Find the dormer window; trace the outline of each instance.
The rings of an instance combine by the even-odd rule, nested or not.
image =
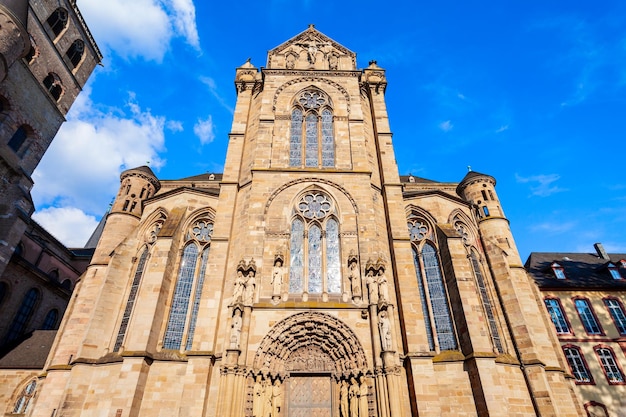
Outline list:
[[[608,264],[607,267],[612,278],[618,280],[622,279],[622,277],[616,265],[611,262],[611,263]]]
[[[562,266],[556,262],[555,262],[551,264],[551,267],[553,271],[556,278],[559,279],[566,279],[566,276],[564,270]]]
[[[619,262],[621,268],[626,268],[626,259],[621,259]]]

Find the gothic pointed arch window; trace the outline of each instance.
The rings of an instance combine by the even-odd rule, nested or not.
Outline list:
[[[303,91],[299,94],[293,104],[291,115],[290,146],[290,166],[295,167],[318,168],[331,168],[335,166],[335,145],[334,141],[333,110],[329,97],[320,90],[311,88]]]
[[[430,350],[435,351],[456,350],[458,346],[446,288],[432,228],[427,220],[418,216],[410,216],[407,222],[408,230],[412,246],[418,288],[423,311],[427,337]]]
[[[7,333],[6,342],[14,340],[20,336],[24,331],[31,317],[40,298],[40,291],[32,287],[25,295]]]
[[[51,330],[56,328],[59,313],[57,309],[51,309],[46,315],[44,319],[44,321],[41,327],[42,330]]]
[[[52,32],[53,38],[58,37],[68,25],[68,20],[69,16],[67,10],[61,7],[59,7],[50,15],[46,21],[48,29]]]
[[[83,41],[77,38],[70,46],[66,52],[65,57],[66,62],[69,64],[70,68],[74,69],[78,67],[81,62],[84,55],[84,51],[85,45]]]
[[[20,393],[15,402],[13,407],[12,414],[25,414],[28,410],[32,399],[35,395],[37,387],[37,379],[32,379],[26,384]]]
[[[457,215],[453,221],[455,229],[460,236],[469,253],[468,257],[472,270],[485,316],[486,317],[492,343],[494,348],[497,353],[504,353],[504,349],[500,335],[499,326],[496,319],[496,313],[489,286],[487,280],[488,275],[482,265],[481,257],[477,249],[473,245],[477,240],[473,229],[471,228]]]
[[[163,341],[163,349],[180,350],[183,345],[185,350],[191,350],[205,277],[211,239],[213,231],[213,224],[207,217],[193,222],[187,231],[178,274],[171,303],[167,325]]]
[[[294,209],[294,213],[291,224],[289,280],[289,293],[303,293],[318,294],[322,293],[337,294],[341,293],[340,245],[339,232],[339,224],[334,203],[328,195],[320,191],[314,190],[305,193],[300,197]]]

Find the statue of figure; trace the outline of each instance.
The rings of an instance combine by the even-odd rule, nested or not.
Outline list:
[[[245,283],[245,287],[243,296],[243,300],[244,304],[249,305],[253,303],[255,288],[256,284],[255,275],[255,270],[249,270],[247,279]]]
[[[272,412],[271,417],[279,417],[279,414],[282,407],[282,389],[281,382],[278,378],[272,388]]]
[[[336,70],[338,67],[338,58],[336,55],[332,54],[329,57],[329,68],[332,70]]]
[[[237,276],[235,280],[234,286],[233,297],[233,302],[242,302],[245,285],[245,281],[243,276],[243,272],[240,270],[238,271],[237,272]]]
[[[271,417],[272,409],[272,386],[270,381],[266,379],[263,383],[263,417]]]
[[[235,349],[239,348],[242,324],[241,310],[235,309],[234,315],[232,319],[231,327],[230,346],[231,349]]]
[[[349,406],[348,391],[348,386],[346,381],[342,379],[340,389],[340,417],[350,417],[348,413]]]
[[[257,375],[253,391],[254,396],[253,399],[253,417],[263,417],[262,413],[263,411],[263,388],[261,383],[262,377],[261,375]]]
[[[359,406],[359,417],[369,417],[368,392],[368,388],[365,377],[361,375],[360,379]]]
[[[378,287],[379,297],[380,301],[389,301],[388,286],[387,278],[386,277],[383,269],[380,269],[378,274]]]
[[[271,282],[273,289],[273,295],[280,295],[281,293],[284,272],[282,267],[283,263],[282,259],[278,258],[275,261],[273,270],[272,275]]]
[[[350,381],[349,394],[348,392],[349,400],[350,417],[359,417],[359,393],[360,391],[359,386],[354,376]]]
[[[374,271],[370,269],[367,274],[366,279],[366,283],[368,288],[369,300],[370,304],[374,304],[378,302],[378,283],[376,278],[374,275]]]
[[[384,351],[388,351],[392,349],[392,345],[391,332],[390,322],[387,316],[387,312],[383,310],[380,314],[379,321],[380,339],[381,337],[382,349]]]
[[[289,69],[294,69],[295,67],[295,56],[292,54],[288,54],[286,60],[286,68]]]
[[[352,297],[361,297],[361,286],[360,273],[356,257],[350,258],[349,265],[349,279],[351,283]]]

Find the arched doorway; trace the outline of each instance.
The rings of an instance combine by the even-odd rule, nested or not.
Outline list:
[[[364,351],[354,332],[345,324],[333,316],[318,312],[304,312],[289,317],[276,324],[261,342],[254,360],[253,369],[248,379],[248,389],[246,415],[254,417],[354,416],[363,417],[375,415],[375,406],[372,373],[367,363]]]

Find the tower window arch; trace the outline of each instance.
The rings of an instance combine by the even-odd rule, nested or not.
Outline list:
[[[50,15],[46,21],[49,28],[52,32],[54,38],[58,37],[61,32],[67,27],[68,23],[68,13],[66,9],[59,7]]]
[[[59,313],[57,309],[51,309],[46,315],[44,319],[43,323],[41,327],[42,330],[51,330],[55,328],[58,320]]]
[[[213,228],[213,223],[207,219],[202,219],[194,222],[187,232],[178,274],[170,309],[168,321],[163,341],[163,348],[178,350],[184,345],[186,350],[191,350],[193,340],[208,260],[209,250]]]
[[[66,52],[66,59],[71,68],[73,69],[78,67],[83,57],[84,53],[84,49],[85,45],[83,41],[77,38],[70,46]]]
[[[8,143],[8,145],[13,151],[19,155],[23,155],[23,150],[25,149],[24,145],[28,138],[32,133],[32,129],[27,125],[20,125],[16,130],[11,138]]]
[[[410,217],[407,224],[412,246],[417,281],[423,312],[429,348],[433,351],[456,350],[458,346],[444,281],[439,259],[436,248],[433,242],[433,233],[428,223],[423,219],[416,217]]]
[[[43,80],[43,84],[46,89],[54,99],[55,101],[59,101],[64,90],[60,78],[57,74],[53,73],[49,73]]]
[[[335,166],[335,151],[333,117],[333,111],[330,100],[326,94],[316,89],[309,89],[300,93],[294,103],[291,115],[290,146],[290,166],[312,168],[331,168]]]
[[[319,191],[311,191],[304,194],[297,203],[291,225],[290,247],[289,288],[289,293],[324,293],[337,294],[341,293],[341,286],[339,224],[335,214],[334,203],[326,194]]]

